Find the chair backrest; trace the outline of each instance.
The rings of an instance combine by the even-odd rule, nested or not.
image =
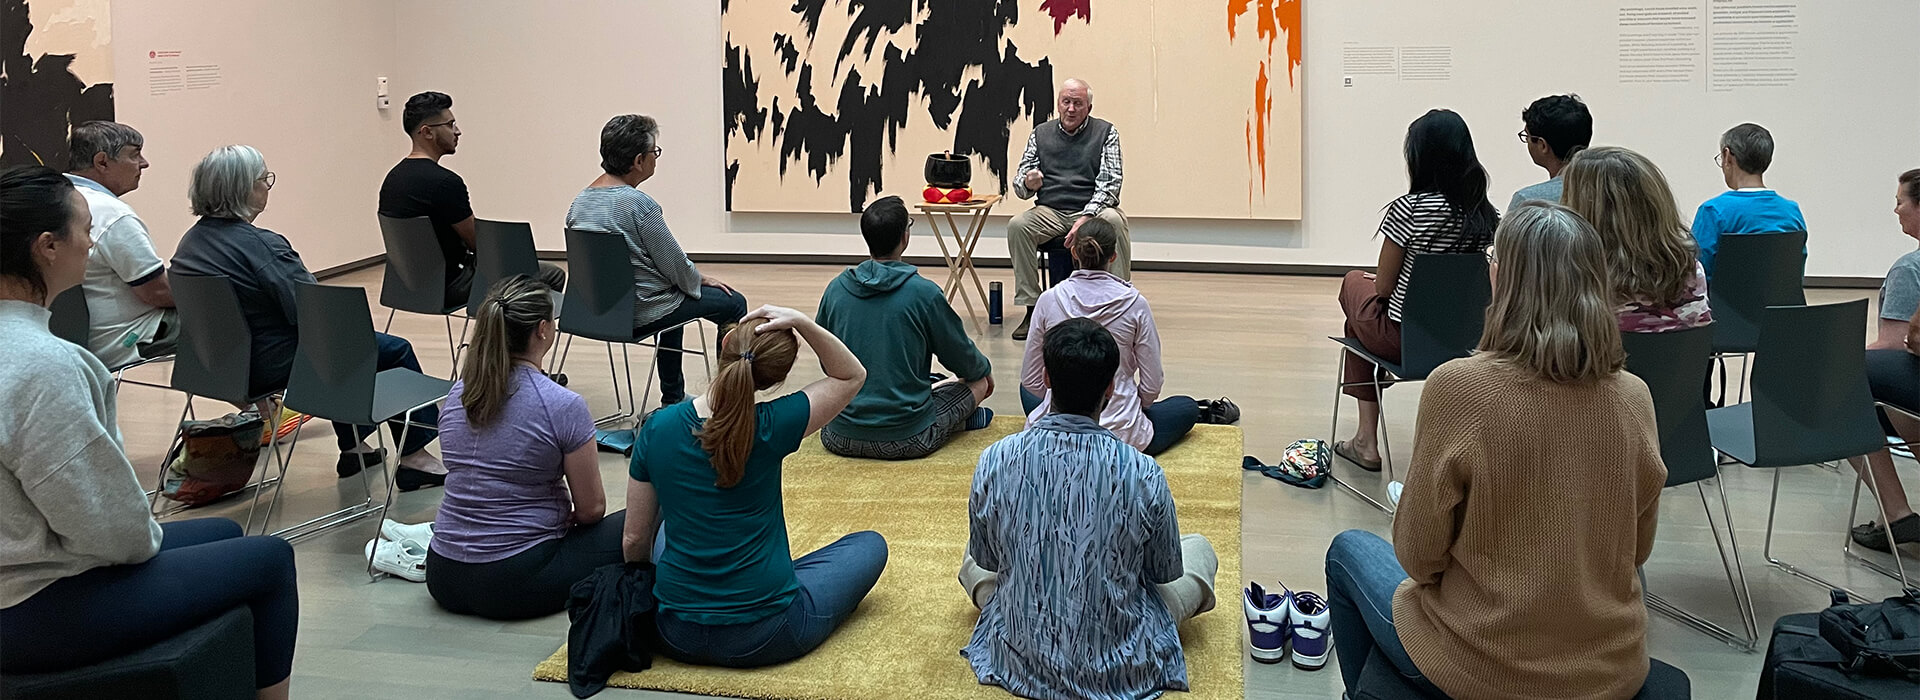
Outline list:
[[[1469,355],[1480,339],[1491,292],[1487,261],[1483,254],[1419,254],[1402,306],[1401,339],[1402,343],[1401,378],[1423,379],[1440,364]]]
[[[1886,446],[1865,372],[1866,300],[1811,306],[1773,306],[1762,311],[1758,346],[1755,355],[1752,385],[1756,467],[1771,467],[1803,465],[1869,454]]]
[[[430,219],[423,217],[401,219],[378,215],[386,255],[385,270],[380,298],[381,305],[389,308],[423,314],[444,314],[447,310],[445,303],[447,283],[446,264]]]
[[[1720,237],[1714,265],[1715,272],[1709,283],[1709,301],[1714,319],[1716,352],[1753,352],[1758,345],[1763,310],[1771,306],[1797,306],[1806,304],[1803,286],[1807,232],[1724,235]]]
[[[1626,369],[1648,386],[1654,404],[1662,457],[1668,471],[1666,485],[1670,487],[1696,482],[1717,475],[1717,466],[1706,415],[1705,385],[1712,353],[1713,327],[1708,326],[1658,333],[1622,332],[1621,339],[1627,353]]]
[[[181,327],[170,382],[172,388],[189,394],[243,405],[259,397],[249,396],[251,367],[251,333],[230,279],[219,275],[192,275],[169,271],[169,282]]]
[[[469,316],[477,316],[479,306],[492,286],[501,280],[522,274],[538,278],[539,264],[531,226],[526,222],[509,222],[475,219],[475,261],[472,287],[467,306]]]
[[[633,272],[626,241],[618,234],[566,229],[568,270],[571,276],[568,286],[566,302],[560,311],[559,331],[605,342],[629,342],[633,340],[635,299]]]
[[[295,290],[300,332],[298,348],[291,368],[285,403],[289,409],[332,421],[365,425],[378,423],[372,417],[378,350],[364,288],[300,283]]]
[[[50,307],[51,317],[49,323],[49,329],[55,336],[84,348],[89,348],[90,324],[90,314],[81,285],[76,285],[55,297]]]

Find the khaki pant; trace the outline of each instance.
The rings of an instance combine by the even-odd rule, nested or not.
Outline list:
[[[1042,291],[1037,247],[1045,242],[1067,235],[1078,216],[1037,204],[1012,218],[1008,230],[1008,246],[1015,273],[1015,303],[1020,306],[1033,307]],[[1131,247],[1125,215],[1117,207],[1106,207],[1097,216],[1115,227],[1118,237],[1117,257],[1109,271],[1124,280],[1130,280],[1131,266]]]
[[[1181,577],[1169,583],[1154,586],[1175,622],[1180,622],[1215,608],[1214,581],[1219,565],[1217,556],[1210,542],[1201,534],[1189,534],[1182,537],[1180,542],[1184,572]],[[969,554],[964,556],[959,575],[959,582],[977,607],[981,607],[997,592],[998,574],[980,567]]]

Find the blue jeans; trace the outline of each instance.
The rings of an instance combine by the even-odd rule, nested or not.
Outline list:
[[[1142,453],[1150,456],[1157,455],[1165,451],[1189,433],[1198,422],[1200,413],[1197,401],[1184,395],[1164,398],[1143,409],[1143,413],[1154,428],[1154,436]],[[1031,414],[1040,404],[1042,399],[1022,387],[1019,391],[1024,413]]]
[[[437,436],[437,429],[420,427],[420,425],[437,426],[438,406],[430,405],[411,413],[398,416],[387,423],[396,443],[403,441],[399,455],[410,455],[422,449]],[[376,332],[377,350],[376,371],[399,368],[420,371],[421,367],[410,343],[403,338]],[[333,423],[340,451],[346,452],[355,448],[376,430],[376,426],[337,423]],[[409,415],[417,425],[409,428],[404,425]],[[277,421],[270,421],[269,429],[277,428]]]
[[[727,625],[705,625],[678,620],[671,612],[657,615],[657,626],[664,652],[670,657],[689,664],[743,668],[773,665],[800,658],[819,646],[847,619],[875,584],[887,564],[887,546],[882,536],[869,530],[848,535],[793,562],[800,589],[789,608],[760,621]]]
[[[1393,595],[1399,584],[1408,577],[1396,558],[1392,545],[1377,535],[1363,530],[1347,530],[1333,539],[1326,556],[1326,578],[1334,647],[1345,686],[1349,692],[1354,690],[1372,651],[1378,649],[1407,683],[1427,693],[1443,697],[1444,693],[1427,681],[1408,655],[1393,622]]]
[[[289,677],[299,617],[293,550],[285,540],[264,536],[245,537],[239,524],[219,517],[161,523],[163,538],[158,554],[140,564],[98,567],[56,581],[23,602],[0,611],[0,669],[7,673],[47,672],[75,668],[122,656],[181,634],[235,608],[246,605],[253,615],[255,687],[268,687]]]
[[[661,388],[663,405],[677,402],[685,398],[685,384],[682,364],[683,324],[698,319],[706,319],[725,329],[728,325],[736,323],[747,313],[747,301],[743,294],[703,285],[700,298],[683,300],[678,307],[665,316],[635,330],[636,338],[658,334],[656,353],[656,366]]]

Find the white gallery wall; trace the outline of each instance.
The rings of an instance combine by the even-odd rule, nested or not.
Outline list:
[[[701,0],[589,0],[551,4],[501,0],[414,0],[296,3],[289,0],[120,0],[113,5],[120,118],[145,130],[155,167],[135,199],[166,249],[190,221],[184,214],[185,168],[218,143],[249,142],[265,150],[281,182],[263,224],[287,234],[317,270],[379,253],[372,208],[381,175],[407,150],[397,119],[405,96],[427,88],[451,93],[465,138],[446,164],[465,175],[481,217],[532,221],[542,249],[561,249],[561,222],[568,202],[597,172],[597,131],[609,115],[650,113],[662,122],[664,155],[659,175],[643,187],[661,201],[682,244],[692,253],[857,254],[864,250],[851,215],[728,214],[724,211],[719,3]],[[1596,142],[1640,149],[1667,170],[1684,213],[1723,188],[1712,160],[1719,132],[1744,120],[1772,128],[1780,145],[1768,182],[1802,203],[1811,229],[1810,275],[1876,277],[1912,243],[1900,235],[1889,208],[1895,175],[1920,164],[1920,86],[1913,77],[1912,38],[1920,35],[1920,0],[1783,1],[1725,0],[1308,0],[1304,7],[1305,203],[1301,222],[1133,219],[1138,260],[1339,265],[1370,265],[1379,245],[1373,234],[1381,206],[1406,188],[1400,151],[1405,125],[1432,106],[1464,114],[1494,180],[1493,201],[1502,208],[1513,190],[1544,178],[1515,138],[1519,111],[1538,95],[1579,92],[1596,113]],[[1727,86],[1706,78],[1657,85],[1622,81],[1622,7],[1691,10],[1702,25],[1737,6],[1771,5],[1791,11],[1784,87]],[[143,84],[150,48],[185,47],[221,56],[229,80],[219,96],[147,95]],[[978,253],[1004,257],[1004,219],[1023,204],[1005,203]],[[375,77],[390,76],[394,109],[374,109]],[[1345,63],[1346,56],[1381,56],[1395,56],[1390,70]],[[1038,0],[1021,1],[1023,16],[1038,17]],[[1195,163],[1189,177],[1208,178],[1206,163]],[[889,185],[909,196],[919,183]],[[925,241],[913,253],[938,252]],[[1095,30],[1073,22],[1064,31]]]

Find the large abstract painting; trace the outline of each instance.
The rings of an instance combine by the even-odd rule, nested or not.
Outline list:
[[[108,0],[0,0],[0,143],[0,167],[28,164],[43,164],[65,170],[70,125],[113,118],[113,58],[109,49]]]
[[[1070,76],[1092,85],[1094,116],[1112,121],[1121,130],[1125,163],[1122,205],[1130,216],[1299,219],[1301,204],[1301,0],[723,0],[727,206],[731,212],[849,212],[884,194],[914,195],[925,184],[922,173],[927,154],[950,151],[973,159],[973,191],[1008,193],[1009,176],[1033,127],[1053,118],[1056,86]]]

